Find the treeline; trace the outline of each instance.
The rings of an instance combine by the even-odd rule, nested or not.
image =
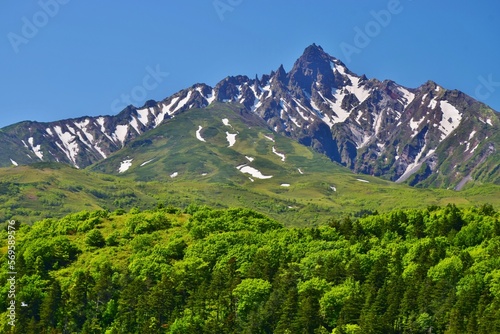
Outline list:
[[[192,205],[183,211],[171,207],[148,211],[82,212],[57,220],[44,220],[29,226],[21,226],[16,238],[17,302],[16,327],[7,324],[7,254],[2,257],[2,287],[0,299],[0,332],[5,333],[288,333],[334,334],[397,333],[500,333],[500,216],[489,204],[478,208],[460,209],[452,205],[442,208],[430,207],[425,210],[410,210],[330,221],[328,226],[289,229],[257,212],[245,209],[216,210]],[[1,231],[2,240],[7,240],[7,231]]]

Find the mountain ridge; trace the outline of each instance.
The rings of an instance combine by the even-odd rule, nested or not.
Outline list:
[[[32,163],[38,161],[55,161],[68,163],[78,168],[84,168],[105,159],[148,131],[181,113],[194,108],[205,108],[215,102],[237,104],[259,116],[273,131],[290,137],[358,173],[373,175],[397,182],[405,182],[414,186],[431,186],[461,189],[471,180],[482,182],[500,182],[497,168],[499,136],[495,133],[500,124],[499,115],[490,108],[457,90],[448,90],[429,80],[418,88],[407,88],[389,80],[369,79],[351,72],[340,60],[327,54],[321,47],[314,44],[308,47],[287,73],[282,65],[268,75],[253,79],[243,75],[226,77],[213,87],[202,83],[197,83],[160,101],[149,100],[140,108],[129,106],[115,116],[82,117],[46,123],[22,122],[0,129],[0,140],[6,144],[0,151],[0,166]]]

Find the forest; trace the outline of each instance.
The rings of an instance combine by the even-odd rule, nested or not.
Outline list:
[[[458,209],[455,205],[395,211],[381,214],[368,213],[361,217],[346,216],[340,219],[330,219],[327,225],[316,227],[290,228],[253,210],[239,208],[221,209],[192,205],[182,209],[160,204],[152,210],[81,211],[59,219],[45,219],[30,225],[20,222],[7,222],[1,225],[1,260],[0,333],[195,333],[366,334],[385,333],[500,333],[500,214],[490,205]],[[15,327],[9,324],[9,273],[14,258],[16,274],[15,291],[16,311]],[[9,248],[9,235],[15,235],[15,249]]]

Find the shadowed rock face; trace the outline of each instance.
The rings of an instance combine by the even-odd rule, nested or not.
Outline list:
[[[141,108],[130,106],[115,116],[85,117],[48,123],[24,122],[4,128],[0,135],[0,165],[27,164],[41,161],[60,161],[82,168],[104,159],[143,134],[178,114],[193,108],[204,108],[215,102],[239,104],[247,111],[259,116],[276,132],[290,137],[324,154],[334,161],[350,168],[355,172],[379,176],[398,182],[405,182],[416,186],[463,187],[469,179],[500,183],[498,167],[499,119],[498,113],[463,93],[455,90],[448,90],[430,81],[415,89],[407,88],[388,80],[382,82],[354,74],[339,60],[329,55],[319,46],[314,44],[306,48],[288,74],[282,66],[268,75],[253,79],[243,76],[227,77],[213,87],[203,84],[196,84],[161,101],[149,101]]]

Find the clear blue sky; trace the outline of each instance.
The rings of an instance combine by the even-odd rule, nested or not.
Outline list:
[[[461,90],[500,111],[500,0],[473,1],[465,0],[366,0],[362,1],[328,0],[303,1],[299,0],[197,0],[143,1],[49,0],[33,1],[3,0],[0,5],[0,127],[24,120],[50,121],[81,116],[116,114],[117,108],[123,106],[121,95],[135,92],[134,105],[139,106],[149,99],[160,100],[197,82],[213,85],[228,75],[246,74],[251,77],[268,73],[283,64],[287,72],[306,47],[314,42],[322,46],[325,51],[345,62],[353,72],[380,79],[391,79],[408,87],[416,87],[428,80],[434,80],[446,88]],[[152,76],[144,82],[149,73],[157,69],[161,72],[154,81]],[[360,39],[358,31],[369,32],[368,41]],[[383,10],[390,14],[375,19],[374,14]],[[354,47],[357,51],[345,52],[347,46]]]

